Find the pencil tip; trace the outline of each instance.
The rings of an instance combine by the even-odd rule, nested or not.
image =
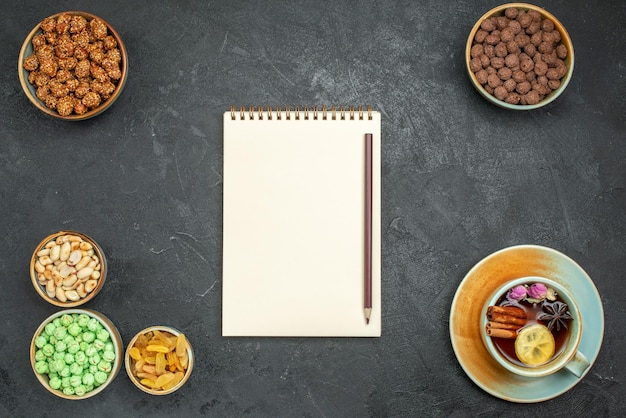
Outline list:
[[[369,318],[366,318],[366,324],[369,324],[370,321]]]

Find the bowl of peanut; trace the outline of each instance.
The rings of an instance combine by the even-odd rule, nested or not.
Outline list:
[[[192,371],[194,363],[194,355],[192,347],[185,335],[177,329],[167,326],[151,326],[137,333],[128,345],[125,355],[125,368],[130,379],[140,390],[153,395],[164,395],[172,393],[182,387],[188,380]]]
[[[82,233],[74,231],[61,231],[50,235],[40,242],[31,257],[30,268],[31,281],[38,294],[45,300],[54,305],[65,308],[75,307],[83,304],[94,298],[104,285],[107,271],[107,263],[103,250],[93,239]]]
[[[531,110],[547,105],[557,98],[566,88],[572,77],[574,65],[574,49],[568,33],[562,23],[551,14],[542,8],[526,3],[507,3],[491,9],[480,18],[473,27],[466,43],[465,58],[467,71],[473,85],[482,96],[492,103],[503,108],[514,110]]]
[[[56,118],[71,121],[85,120],[99,114],[111,106],[121,93],[127,78],[128,62],[126,48],[118,32],[106,21],[92,14],[79,11],[67,11],[47,17],[33,28],[26,38],[19,53],[18,64],[18,73],[21,85],[28,99],[39,109],[46,114]]]

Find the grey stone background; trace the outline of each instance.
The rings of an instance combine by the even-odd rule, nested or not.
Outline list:
[[[463,54],[466,38],[475,21],[498,1],[187,1],[163,0],[55,1],[5,1],[0,16],[0,220],[0,271],[2,275],[0,351],[0,416],[175,416],[341,417],[492,416],[623,416],[626,412],[625,366],[626,164],[626,29],[626,4],[622,1],[545,1],[539,4],[557,16],[570,32],[576,51],[574,76],[564,95],[545,108],[528,112],[505,111],[488,103],[475,92],[465,72]],[[383,336],[379,339],[221,338],[222,114],[232,105],[371,105],[382,112],[383,236]],[[528,405],[512,404],[484,393],[464,373],[452,352],[447,321],[454,292],[467,271],[485,255],[516,243],[553,247],[575,259],[592,277],[603,299],[606,325],[603,345],[593,369],[577,386],[554,400]],[[123,369],[108,389],[96,397],[74,403],[53,397],[38,384],[29,366],[28,345],[38,324],[57,309],[41,300],[29,284],[28,263],[35,246],[45,235],[64,229],[80,230],[96,239],[106,252],[110,269],[104,290],[86,306],[102,312],[115,322],[125,342],[146,325],[169,324],[186,332],[196,351],[196,368],[184,389],[166,397],[152,397],[134,388]],[[131,72],[122,97],[101,116],[79,123],[64,123],[42,115],[23,95],[16,72],[17,54],[26,35],[43,17],[65,10],[85,10],[110,21],[126,42]]]

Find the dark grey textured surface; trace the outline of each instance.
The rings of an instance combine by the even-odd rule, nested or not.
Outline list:
[[[66,415],[123,416],[308,416],[315,417],[512,415],[517,416],[623,416],[626,412],[625,308],[626,222],[626,30],[624,1],[546,1],[540,4],[557,16],[569,30],[577,52],[574,77],[565,93],[546,108],[524,113],[500,110],[475,93],[463,69],[464,42],[475,20],[497,1],[347,2],[113,1],[23,1],[5,3],[0,16],[0,158],[1,200],[0,268],[2,272],[0,354],[0,416]],[[372,105],[383,113],[383,336],[379,339],[225,339],[220,336],[221,305],[222,113],[232,105]],[[448,336],[448,315],[455,289],[471,266],[493,251],[514,244],[538,244],[558,249],[576,260],[592,276],[604,302],[606,326],[603,347],[591,372],[573,389],[554,400],[530,405],[511,404],[484,393],[465,375],[454,356]],[[101,311],[116,323],[125,342],[146,325],[169,324],[187,332],[198,359],[191,379],[181,391],[165,397],[151,397],[133,387],[123,369],[108,390],[96,397],[73,404],[51,396],[37,383],[28,363],[28,344],[37,325],[56,308],[43,302],[31,288],[27,267],[34,247],[45,235],[63,229],[75,229],[95,237],[108,255],[109,273],[104,290],[87,307]],[[89,11],[112,22],[125,41],[130,57],[130,77],[121,98],[102,116],[80,123],[61,123],[39,113],[23,95],[16,73],[17,54],[28,31],[45,16],[71,9]]]

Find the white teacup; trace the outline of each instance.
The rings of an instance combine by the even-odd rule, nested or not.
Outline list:
[[[580,378],[590,365],[589,361],[578,349],[583,331],[583,326],[579,309],[569,292],[560,284],[552,280],[541,277],[524,277],[506,283],[497,289],[488,299],[482,311],[480,326],[482,330],[481,334],[485,345],[490,354],[502,367],[515,374],[528,377],[540,377],[552,374],[564,369]],[[550,288],[555,290],[557,294],[557,299],[567,304],[572,319],[567,321],[567,334],[560,350],[546,363],[536,366],[532,366],[514,363],[503,354],[485,331],[488,322],[487,315],[487,308],[496,304],[511,289],[520,285],[530,285],[534,283],[541,283]],[[533,322],[531,318],[529,322]]]

